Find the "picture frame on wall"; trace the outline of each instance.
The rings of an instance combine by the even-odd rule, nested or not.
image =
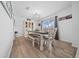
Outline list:
[[[58,18],[59,21],[70,19],[72,18],[72,14],[69,14],[69,15]]]
[[[1,3],[7,13],[10,18],[12,18],[12,8],[11,1],[1,1]]]

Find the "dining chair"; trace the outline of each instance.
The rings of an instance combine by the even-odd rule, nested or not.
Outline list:
[[[34,48],[35,47],[35,43],[37,43],[39,47],[40,41],[40,35],[35,33],[32,34],[29,34],[29,38],[33,39],[32,40],[32,44]]]
[[[54,49],[54,45],[53,42],[54,42],[57,30],[57,28],[52,29],[54,30],[48,30],[48,37],[44,37],[45,42],[44,45],[46,45],[47,48],[50,54],[52,53],[52,46]]]

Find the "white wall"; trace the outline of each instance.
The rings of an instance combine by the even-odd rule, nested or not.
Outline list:
[[[55,17],[55,15],[59,17],[69,15],[67,14],[72,14],[72,19],[65,20],[59,21],[58,20],[59,30],[59,36],[60,40],[69,41],[67,42],[72,42],[72,45],[78,48],[77,54],[76,57],[79,57],[79,16],[78,11],[79,13],[79,7],[78,9],[79,5],[79,2],[73,2],[71,7],[66,8],[54,14]]]
[[[15,21],[14,30],[18,32],[16,35],[17,37],[22,36],[23,36],[24,32],[24,24],[25,18],[17,17],[15,17]]]
[[[33,31],[34,30],[41,30],[41,26],[38,26],[38,24],[42,22],[38,21],[38,19],[33,21],[34,23]]]
[[[74,27],[73,30],[74,30],[73,33],[74,37],[73,37],[75,45],[78,47],[78,49],[76,57],[79,57],[79,3],[78,1],[76,2],[72,2],[72,11],[73,19],[72,23],[74,24],[73,27]]]
[[[10,19],[6,12],[0,2],[0,57],[9,57],[12,45],[14,37],[13,34],[13,20]]]
[[[73,28],[72,19],[70,19],[66,20],[58,21],[59,31],[59,38],[62,40],[70,42],[74,39],[72,39],[73,33],[73,29],[72,31]],[[64,16],[68,16],[66,15],[72,14],[72,8],[70,7],[62,11],[55,15],[59,16],[58,17],[58,18]]]

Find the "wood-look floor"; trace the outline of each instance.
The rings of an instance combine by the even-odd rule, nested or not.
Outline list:
[[[18,39],[17,37],[15,41],[14,39],[14,41],[11,53],[10,57],[13,58],[46,58],[50,57],[55,58],[70,58],[75,57],[77,49],[76,47],[73,47],[71,43],[64,42],[59,40],[56,40],[54,44],[55,45],[55,49],[51,49],[53,50],[52,55],[49,54],[48,50],[44,49],[44,51],[40,51],[39,48],[40,47],[35,46],[37,47],[32,47],[32,45],[31,41],[26,38],[22,37],[18,37]]]

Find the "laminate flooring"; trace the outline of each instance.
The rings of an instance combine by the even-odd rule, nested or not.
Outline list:
[[[39,45],[38,47],[37,43],[35,47],[32,46],[32,44],[31,40],[27,39],[29,38],[22,37],[18,37],[14,40],[12,50],[10,56],[10,58],[71,58],[75,57],[77,50],[77,48],[72,46],[72,43],[65,42],[60,40],[55,40],[54,44],[55,48],[52,48],[52,52],[53,51],[51,55],[50,55],[48,50],[46,49],[45,49],[42,51],[39,50]]]

